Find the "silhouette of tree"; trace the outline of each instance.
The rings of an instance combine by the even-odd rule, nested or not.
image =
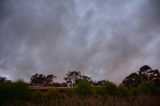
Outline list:
[[[50,85],[54,82],[52,81],[57,78],[55,75],[51,74],[49,75],[47,75],[45,79],[45,85]]]
[[[149,80],[154,82],[156,85],[160,86],[160,73],[158,69],[154,70],[152,70],[148,72],[149,74]]]
[[[108,81],[104,80],[99,80],[101,81],[97,81],[95,84],[95,86],[102,86]]]
[[[151,80],[155,80],[159,78],[160,73],[158,69],[154,70],[152,70],[148,72],[148,79]]]
[[[131,74],[124,79],[122,83],[124,85],[128,87],[129,88],[139,86],[137,85],[141,82],[141,78],[140,75],[136,73],[133,73]]]
[[[41,74],[37,74],[33,75],[30,79],[30,83],[33,85],[37,85],[39,86],[42,85],[40,86],[44,85],[45,81],[45,75]]]
[[[89,81],[90,83],[91,79],[91,78],[85,75],[81,75],[83,76],[80,76],[80,79]]]
[[[5,77],[0,77],[0,82],[8,81],[7,80],[7,78]]]
[[[30,81],[31,85],[40,85],[38,86],[51,85],[53,83],[53,79],[57,78],[56,77],[55,75],[51,74],[46,76],[42,74],[37,74],[33,75],[30,79]]]
[[[143,81],[151,81],[155,83],[155,84],[160,86],[160,74],[159,70],[155,69],[157,70],[152,70],[152,68],[150,66],[146,65],[142,66],[139,70],[138,73],[133,73],[131,74],[122,81],[122,85],[124,85],[128,87],[128,88],[132,87],[136,87],[137,86]]]
[[[89,82],[92,83],[92,82],[91,78],[85,75],[81,75],[79,79],[76,80],[74,85],[78,85],[80,81],[84,80]]]
[[[146,65],[142,66],[139,70],[139,74],[142,74],[150,70],[152,70],[150,66]]]
[[[66,75],[66,77],[64,78],[67,84],[71,87],[75,86],[75,84],[80,78],[81,80],[81,72],[79,71],[69,71]]]
[[[139,72],[140,77],[141,75],[142,80],[149,80],[149,72],[152,70],[150,66],[146,65],[145,65],[141,67],[138,72]]]

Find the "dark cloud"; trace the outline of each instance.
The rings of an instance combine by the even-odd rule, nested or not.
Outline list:
[[[18,0],[14,1],[10,0],[1,0],[0,5],[0,72],[12,79],[22,78],[27,79],[34,73],[41,73],[48,74],[52,73],[58,76],[60,81],[69,70],[75,69],[79,70],[96,80],[103,79],[108,79],[119,83],[125,76],[134,71],[137,71],[140,66],[144,64],[150,65],[156,68],[159,68],[160,50],[159,51],[160,41],[159,31],[160,25],[160,15],[159,11],[160,7],[160,2],[157,0],[123,0],[119,1],[107,0],[66,0]]]

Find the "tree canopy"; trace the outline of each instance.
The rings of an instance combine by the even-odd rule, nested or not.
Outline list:
[[[80,80],[86,80],[90,82],[91,82],[91,78],[85,75],[81,75],[81,72],[79,71],[70,71],[66,74],[66,78],[65,76],[64,79],[68,85],[68,86],[72,87],[76,85],[77,85]]]
[[[146,65],[142,66],[139,70],[139,71],[136,72],[138,73],[133,73],[128,76],[122,81],[122,85],[124,85],[128,87],[129,88],[138,86],[142,81],[151,81],[158,85],[159,87],[160,85],[160,73],[158,69],[152,70],[152,68],[150,66]]]
[[[46,76],[42,74],[34,74],[30,79],[30,80],[31,85],[36,85],[40,86],[49,85],[53,83],[53,79],[57,78],[56,77],[55,75],[51,74]]]

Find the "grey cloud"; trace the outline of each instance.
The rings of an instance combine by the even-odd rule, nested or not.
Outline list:
[[[62,0],[18,0],[14,1],[10,0],[5,1],[1,1],[0,12],[1,17],[0,22],[0,70],[3,74],[11,77],[12,79],[21,78],[29,79],[30,76],[35,73],[42,73],[47,74],[52,73],[58,76],[61,82],[64,76],[69,70],[76,69],[82,71],[82,73],[92,76],[93,80],[108,79],[119,83],[125,76],[134,71],[137,71],[140,66],[144,64],[148,64],[159,69],[159,59],[160,57],[158,47],[160,46],[159,39],[160,18],[159,8],[160,2],[157,0],[133,0],[120,0],[122,1],[114,0],[66,0],[68,1]]]

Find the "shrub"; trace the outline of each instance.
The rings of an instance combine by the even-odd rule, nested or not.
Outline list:
[[[2,103],[6,101],[13,100],[25,100],[29,98],[29,93],[30,95],[28,85],[22,81],[18,81],[14,83],[7,81],[2,81],[4,82],[0,82],[0,102]]]
[[[18,81],[14,83],[13,82],[11,87],[13,88],[11,88],[12,94],[13,99],[20,100],[27,100],[28,99],[30,95],[28,94],[30,94],[29,90],[29,86],[25,83],[22,81],[20,80]]]
[[[11,88],[11,83],[9,82],[0,82],[0,101],[1,103],[6,101],[12,98],[11,95],[12,95]]]
[[[75,92],[80,96],[87,96],[92,95],[93,92],[90,82],[86,80],[80,80],[78,84],[75,89]]]
[[[149,81],[145,81],[141,83],[140,84],[136,89],[139,94],[153,95],[160,95],[160,88],[157,86],[152,82]]]
[[[119,87],[119,96],[127,96],[131,95],[131,93],[129,89],[125,87]]]
[[[105,83],[103,87],[104,91],[105,89],[105,94],[108,95],[112,96],[116,96],[120,95],[120,92],[118,88],[114,83],[108,81],[106,82]]]

